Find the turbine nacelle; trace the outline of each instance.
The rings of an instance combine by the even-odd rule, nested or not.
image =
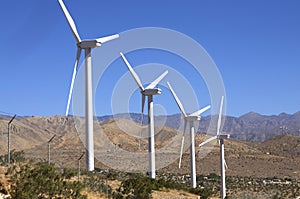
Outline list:
[[[96,48],[102,45],[101,44],[101,43],[96,40],[83,40],[78,43],[77,44],[78,47],[82,49],[91,48]]]
[[[230,137],[230,135],[228,134],[219,134],[218,136],[217,134],[217,139],[229,139]]]
[[[146,89],[143,91],[141,91],[142,94],[146,96],[150,96],[154,95],[161,94],[162,90],[159,88],[152,88],[150,89]]]
[[[186,117],[185,118],[186,122],[190,122],[199,121],[201,118],[201,116],[188,116]]]

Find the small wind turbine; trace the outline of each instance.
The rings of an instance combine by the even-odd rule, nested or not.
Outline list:
[[[204,112],[210,108],[210,105],[206,106],[206,107],[199,110],[191,114],[187,115],[179,99],[171,86],[169,82],[167,82],[169,88],[181,112],[184,117],[184,131],[182,136],[182,140],[180,154],[179,165],[179,169],[181,166],[181,162],[183,150],[184,141],[184,137],[187,124],[188,123],[189,123],[190,131],[190,156],[191,176],[191,186],[192,188],[196,188],[196,173],[195,154],[195,145],[194,136],[195,132],[194,127],[194,122],[200,120],[201,118],[199,115]]]
[[[80,160],[81,160],[85,153],[84,154],[84,151],[78,159],[78,183],[80,180],[80,176],[81,172],[80,165]]]
[[[57,136],[55,135],[51,137],[48,142],[48,163],[50,166],[51,161],[50,163],[50,156],[51,154],[50,149],[51,141]]]
[[[10,165],[10,154],[11,156],[10,151],[10,126],[13,121],[16,117],[16,114],[15,114],[8,123],[8,165]]]
[[[200,147],[216,139],[219,140],[220,151],[220,155],[221,179],[221,198],[224,199],[226,196],[226,190],[225,173],[225,167],[227,167],[227,165],[225,161],[224,144],[224,139],[227,139],[231,136],[227,134],[220,134],[221,121],[222,115],[222,110],[223,106],[224,96],[222,96],[220,105],[220,109],[217,126],[217,135],[210,138],[200,144],[199,147]]]
[[[120,54],[127,67],[137,84],[141,92],[142,96],[142,116],[144,111],[145,98],[147,95],[148,101],[148,116],[149,134],[148,138],[149,148],[148,147],[149,155],[149,169],[150,177],[154,179],[155,179],[155,158],[154,137],[154,124],[153,103],[153,95],[161,94],[161,90],[160,88],[156,88],[156,85],[165,77],[168,72],[169,71],[166,71],[161,75],[145,88],[143,86],[138,76],[133,69],[125,57],[121,51]]]
[[[62,9],[70,27],[75,38],[77,46],[77,52],[72,78],[69,94],[66,111],[66,116],[68,115],[69,111],[70,102],[71,98],[76,74],[79,60],[82,51],[84,48],[85,54],[85,103],[86,131],[86,162],[87,170],[92,171],[94,170],[94,160],[93,127],[93,101],[92,96],[93,98],[92,91],[92,72],[91,49],[96,48],[100,46],[104,43],[119,37],[119,35],[117,34],[109,36],[96,39],[85,40],[81,40],[76,27],[75,23],[67,9],[62,0],[58,0],[59,3]]]

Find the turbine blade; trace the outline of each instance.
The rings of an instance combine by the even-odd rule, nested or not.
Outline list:
[[[167,82],[167,84],[173,96],[173,97],[175,100],[180,110],[186,119],[187,115],[183,107],[183,106],[180,101],[176,94],[171,86],[169,82]]]
[[[130,72],[137,84],[141,91],[144,91],[145,90],[138,76],[133,69],[125,57],[121,51],[120,54],[122,58]]]
[[[100,38],[96,39],[96,41],[102,44],[103,43],[113,40],[117,38],[119,38],[119,34],[115,34],[113,35],[112,35]]]
[[[184,130],[182,136],[182,140],[180,152],[179,166],[179,170],[181,167],[182,157],[183,151],[184,141],[184,137],[186,129],[187,123],[186,125],[186,121],[184,121]]]
[[[197,116],[209,109],[210,109],[211,106],[209,105],[205,107],[189,115],[190,116]]]
[[[217,134],[218,136],[220,132],[221,122],[223,104],[224,96],[221,97],[220,110],[218,119],[217,128]]]
[[[144,115],[144,109],[145,99],[145,95],[142,94],[142,105],[141,120],[140,122],[141,126],[140,134],[139,145],[139,149],[140,149],[142,134],[142,130],[143,128],[142,127]]]
[[[226,169],[228,169],[228,168],[225,158],[224,160],[224,164]]]
[[[150,84],[144,89],[153,89],[163,78],[167,75],[168,71],[166,70],[165,72],[156,79]]]
[[[70,27],[75,38],[78,44],[81,40],[77,30],[75,23],[71,16],[62,0],[58,0],[59,3],[62,9],[67,20]]]
[[[68,98],[67,104],[66,111],[65,115],[68,116],[70,104],[71,99],[73,90],[74,82],[76,75],[79,62],[79,60],[81,53],[81,49],[79,48],[77,48],[77,53],[74,67],[73,72],[70,88]]]
[[[145,95],[142,94],[142,116],[144,112],[145,96]]]
[[[216,137],[218,136],[214,136],[206,140],[200,144],[199,143],[199,147],[200,147],[218,138]]]
[[[181,168],[182,156],[183,151],[184,139],[184,134],[182,137],[181,147],[180,152],[179,167],[178,165],[179,169]]]

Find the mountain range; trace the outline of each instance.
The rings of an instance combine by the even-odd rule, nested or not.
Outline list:
[[[254,112],[250,112],[239,117],[227,116],[222,117],[224,121],[222,131],[225,134],[230,134],[232,139],[242,140],[249,141],[263,141],[277,135],[288,134],[300,135],[300,111],[293,114],[282,113],[278,115],[263,115]],[[175,115],[163,116],[155,116],[155,123],[161,126],[166,126],[174,129],[178,129],[183,130],[183,119],[181,114],[173,114]],[[198,133],[213,134],[216,132],[217,117],[216,115],[212,116],[208,115],[201,118],[198,125]],[[135,113],[129,114],[122,114],[102,116],[97,118],[100,122],[113,118],[124,118],[129,119],[138,123],[141,123],[141,114]],[[143,118],[143,124],[147,124],[147,114]]]

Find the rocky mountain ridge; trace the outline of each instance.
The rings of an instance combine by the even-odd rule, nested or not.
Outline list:
[[[227,116],[223,117],[223,121],[225,121],[223,125],[222,132],[226,134],[230,134],[232,139],[251,141],[263,141],[277,135],[288,134],[300,135],[300,111],[293,114],[282,113],[278,115],[263,115],[254,112],[250,112],[239,117]],[[183,120],[181,114],[173,114],[175,115],[163,116],[155,116],[156,123],[175,129],[179,129],[182,130],[182,126]],[[211,123],[214,129],[217,122],[217,115],[211,116],[210,115],[202,117],[199,123],[198,128],[198,132],[202,133],[206,133]],[[100,121],[104,121],[111,118],[124,118],[132,120],[138,123],[142,122],[141,121],[141,115],[137,113],[133,113],[129,114],[118,114],[114,116],[110,115],[96,118]],[[147,115],[145,115],[143,120],[143,124],[147,124]],[[208,134],[214,134],[213,130]]]

